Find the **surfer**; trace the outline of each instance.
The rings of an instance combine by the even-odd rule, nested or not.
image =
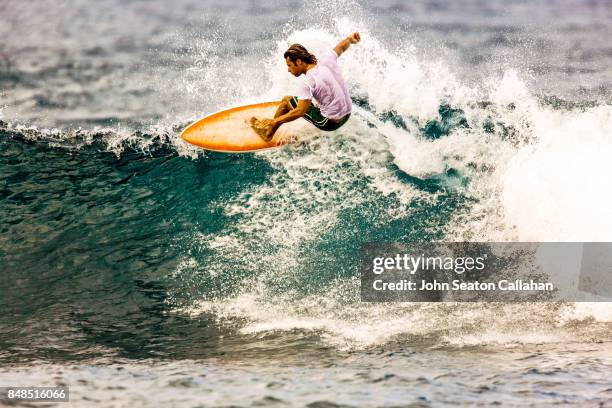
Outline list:
[[[355,32],[338,43],[334,49],[327,52],[319,60],[304,47],[299,44],[292,44],[284,54],[289,73],[297,77],[304,75],[304,80],[295,96],[285,96],[272,119],[251,117],[250,123],[255,132],[266,141],[271,140],[276,130],[283,124],[302,117],[321,130],[328,131],[336,130],[346,123],[350,116],[352,105],[346,84],[337,65],[337,58],[353,44],[359,43],[360,39],[359,32]]]

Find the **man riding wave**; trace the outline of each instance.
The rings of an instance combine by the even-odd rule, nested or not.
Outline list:
[[[251,118],[251,125],[255,132],[266,141],[270,141],[278,128],[283,124],[302,117],[321,130],[330,131],[338,129],[348,121],[352,109],[352,105],[348,89],[337,64],[337,58],[353,44],[359,43],[360,39],[359,33],[355,32],[338,43],[334,49],[327,52],[319,60],[304,47],[299,44],[292,44],[284,54],[289,73],[297,77],[304,75],[304,80],[295,96],[284,96],[275,114],[273,119],[263,119]]]

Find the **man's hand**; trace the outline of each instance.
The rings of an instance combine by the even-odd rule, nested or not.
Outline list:
[[[347,38],[351,44],[355,44],[359,42],[360,40],[360,35],[358,32],[354,32],[354,33],[348,36]]]

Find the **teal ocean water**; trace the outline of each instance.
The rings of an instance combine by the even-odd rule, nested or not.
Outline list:
[[[359,248],[365,242],[460,241],[611,241],[612,103],[612,50],[604,40],[612,35],[612,8],[606,1],[525,1],[300,2],[131,1],[95,3],[73,0],[50,5],[42,1],[0,3],[0,362],[0,386],[70,385],[73,406],[430,406],[463,405],[545,406],[562,403],[578,406],[608,406],[612,400],[612,308],[609,303],[458,304],[454,303],[361,303],[359,296]],[[300,42],[317,55],[354,30],[363,38],[338,60],[353,97],[354,115],[341,130],[321,136],[312,128],[297,145],[253,154],[223,154],[204,151],[182,142],[177,134],[191,121],[224,107],[283,97],[298,87],[281,57],[288,44]]]

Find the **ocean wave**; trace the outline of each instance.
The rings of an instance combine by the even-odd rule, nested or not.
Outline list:
[[[8,276],[18,289],[2,297],[6,310],[53,319],[53,313],[61,313],[62,327],[43,325],[54,337],[73,341],[55,343],[65,356],[75,351],[83,353],[192,356],[189,349],[205,335],[219,343],[225,325],[244,342],[257,341],[257,335],[298,330],[313,333],[337,348],[371,348],[395,341],[457,346],[586,340],[591,336],[608,340],[607,305],[584,308],[574,304],[496,305],[363,304],[358,297],[359,247],[367,241],[430,241],[609,240],[611,213],[608,205],[612,123],[610,106],[600,103],[581,103],[537,95],[519,69],[507,68],[475,85],[463,81],[451,63],[419,50],[407,39],[391,46],[377,39],[362,12],[340,18],[327,12],[316,26],[295,20],[273,35],[276,47],[253,66],[254,76],[246,75],[215,53],[223,36],[216,32],[208,38],[194,37],[192,46],[178,49],[174,62],[192,52],[194,59],[176,66],[185,71],[162,84],[160,94],[170,96],[164,120],[124,124],[120,110],[85,112],[84,121],[120,121],[116,126],[69,129],[27,127],[11,116],[0,124],[1,191],[0,254]],[[278,98],[296,89],[280,56],[288,44],[299,41],[318,54],[351,30],[360,30],[364,41],[342,56],[341,67],[355,97],[355,116],[338,132],[308,139],[300,144],[255,154],[233,155],[206,152],[183,143],[177,136],[182,127],[211,107]],[[35,321],[24,318],[11,325],[13,335],[26,320],[32,347],[51,357]],[[38,108],[71,107],[73,103],[38,94]],[[9,340],[8,350],[19,350],[15,340]],[[49,303],[61,306],[46,310]]]

